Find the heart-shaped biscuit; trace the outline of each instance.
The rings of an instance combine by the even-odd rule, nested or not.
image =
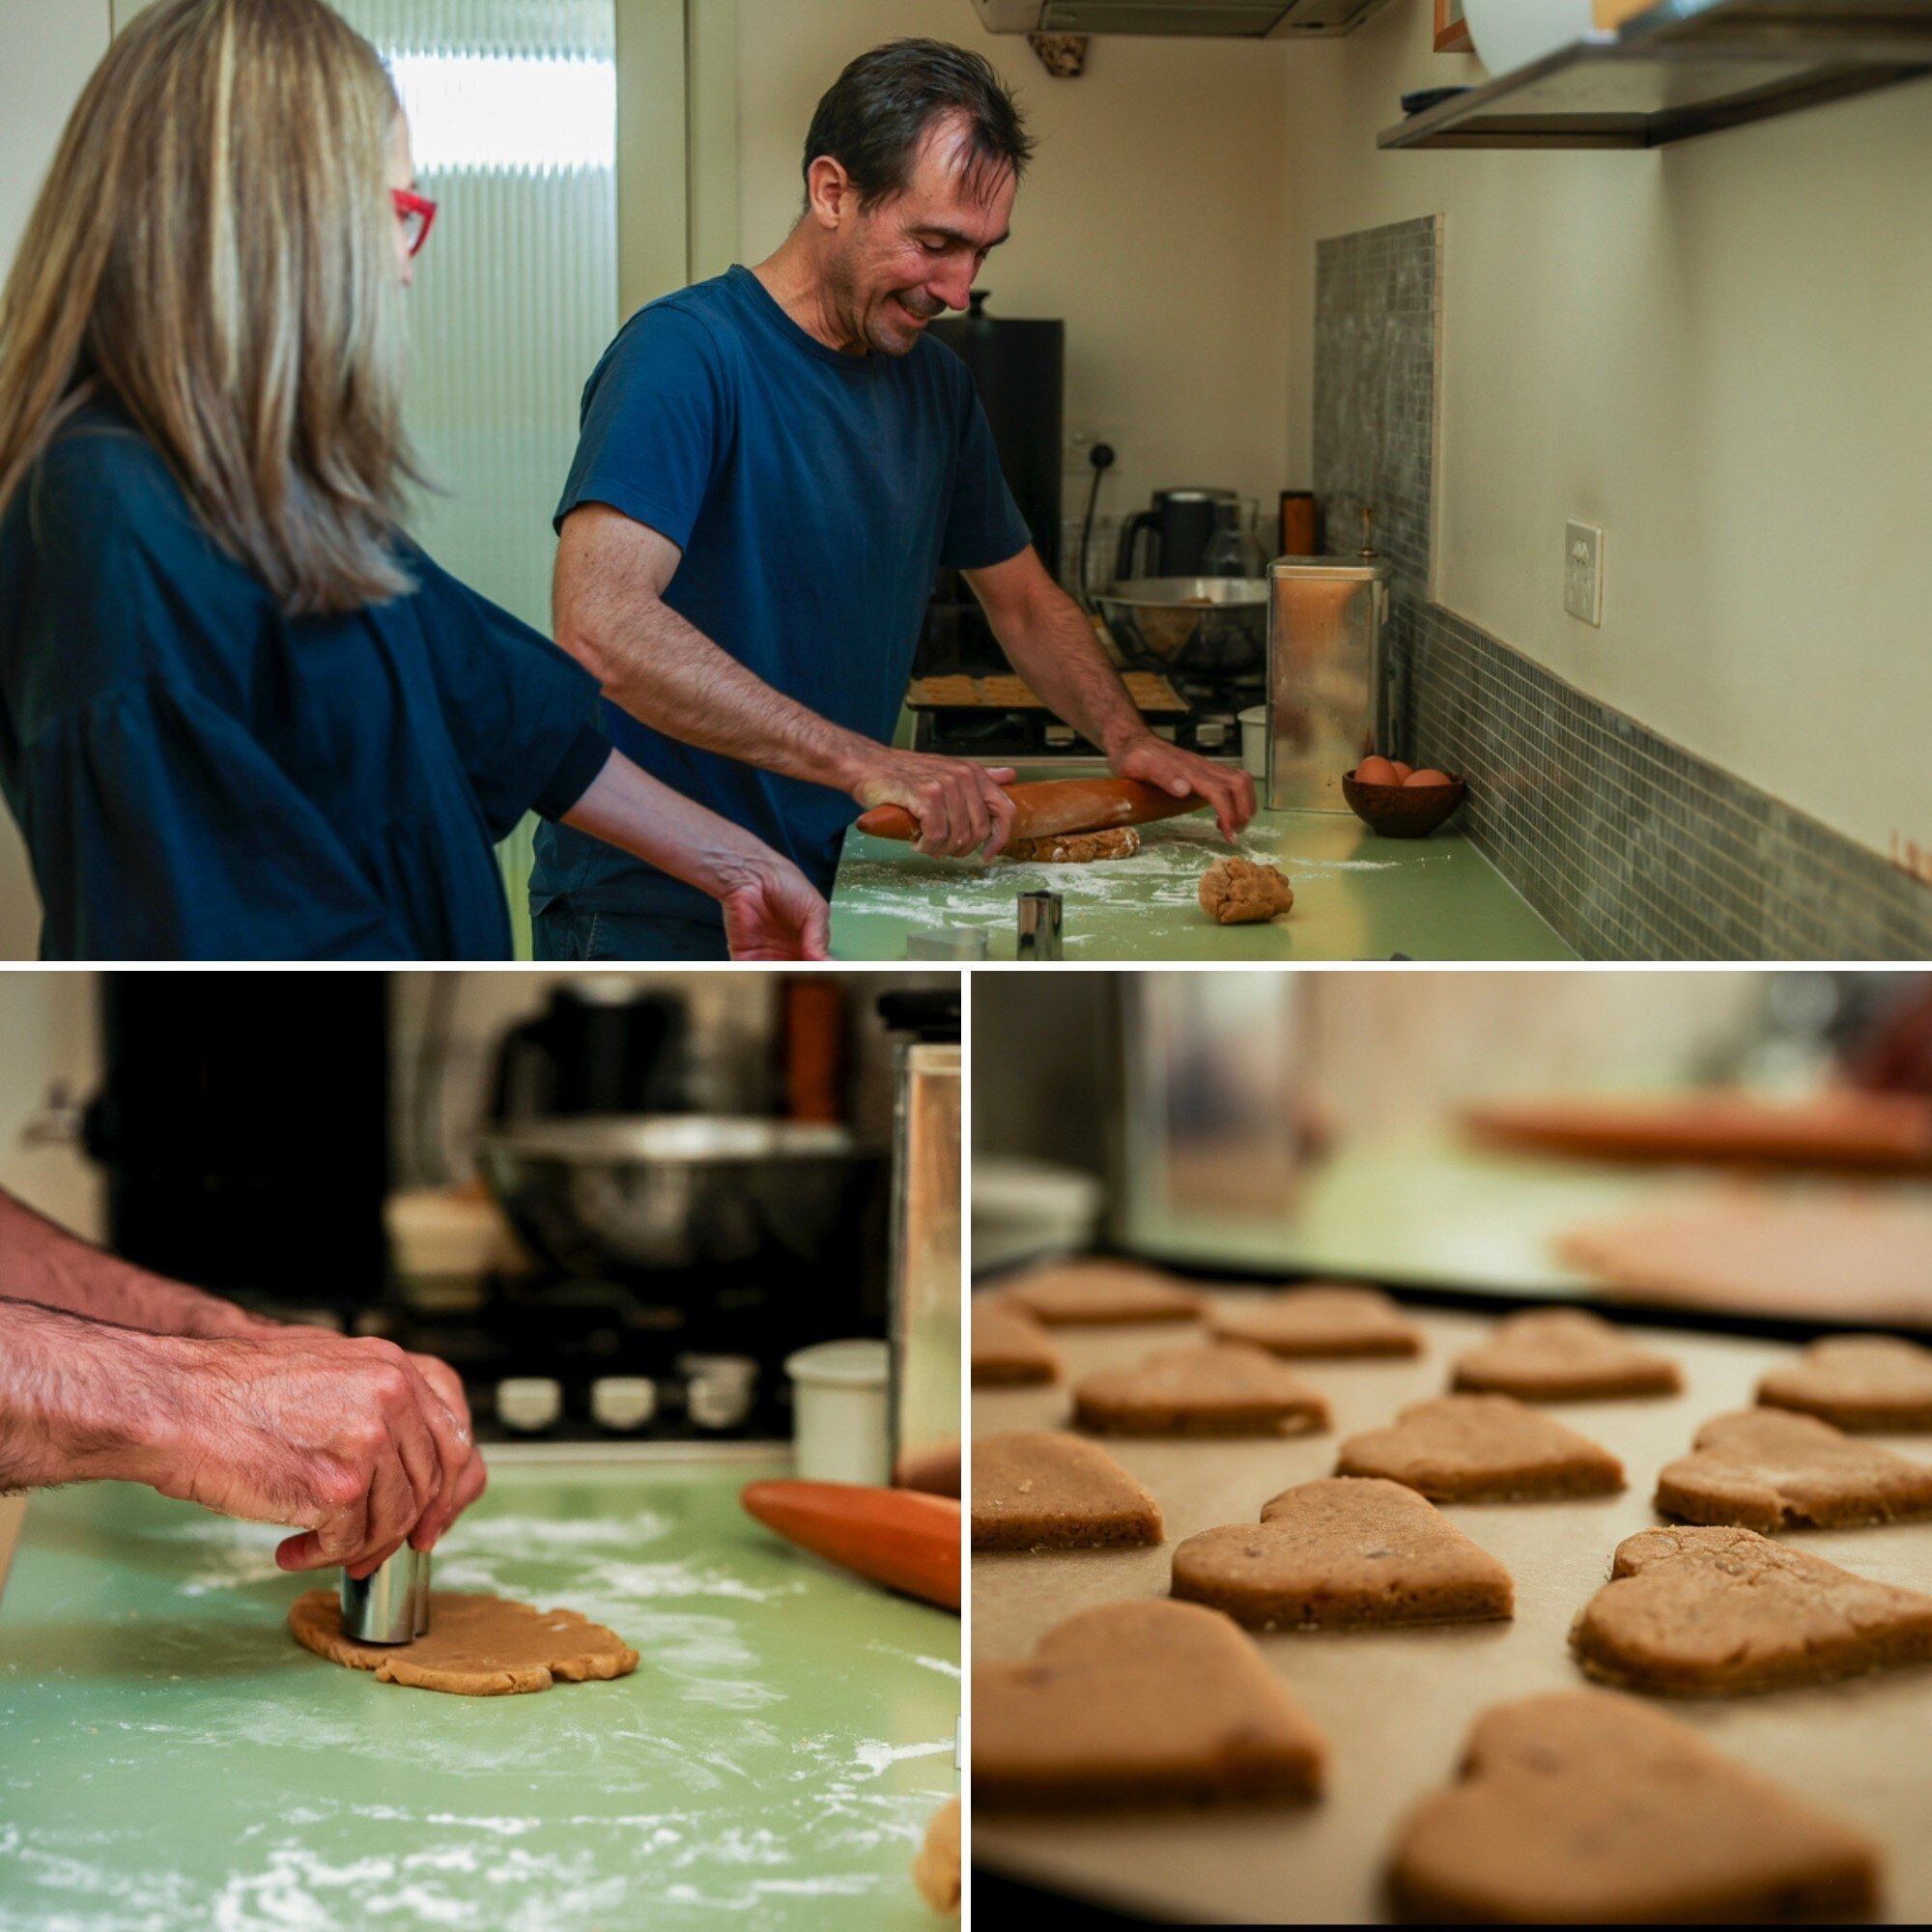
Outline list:
[[[1682,1377],[1670,1358],[1632,1344],[1611,1324],[1584,1310],[1534,1310],[1503,1320],[1486,1342],[1457,1358],[1451,1385],[1459,1391],[1502,1393],[1529,1402],[1555,1402],[1671,1394],[1682,1389]]]
[[[1541,1694],[1491,1709],[1474,1725],[1456,1785],[1422,1802],[1399,1832],[1390,1874],[1393,1898],[1404,1917],[1427,1922],[1551,1923],[1785,1920],[1863,1917],[1879,1899],[1882,1854],[1866,1836],[1715,1751],[1690,1727],[1627,1696],[1580,1690]]]
[[[980,1664],[973,1672],[973,1786],[976,1805],[990,1808],[1049,1804],[1117,1804],[1319,1795],[1326,1753],[1324,1740],[1249,1640],[1223,1615],[1195,1605],[1156,1600],[1110,1604],[1081,1612],[1046,1633],[1029,1662]]]
[[[1053,1324],[1106,1324],[1154,1321],[1192,1321],[1203,1312],[1202,1298],[1157,1269],[1125,1260],[1088,1258],[1037,1267],[1001,1285],[998,1293],[1038,1321]]]
[[[1314,1480],[1280,1493],[1264,1506],[1260,1524],[1217,1527],[1187,1538],[1175,1548],[1173,1595],[1221,1608],[1244,1625],[1265,1629],[1431,1623],[1503,1619],[1513,1615],[1513,1581],[1507,1570],[1413,1490],[1386,1480],[1344,1477]]]
[[[1666,1464],[1660,1474],[1654,1504],[1660,1514],[1695,1523],[1736,1525],[1770,1532],[1794,1523],[1831,1528],[1932,1515],[1932,1467],[1852,1439],[1817,1417],[1760,1407],[1713,1418],[1697,1431],[1691,1454]]]
[[[1842,1336],[1814,1341],[1796,1363],[1766,1375],[1757,1388],[1758,1404],[1812,1414],[1847,1432],[1916,1432],[1932,1430],[1932,1351],[1910,1342],[1883,1336]]]
[[[1329,1410],[1323,1397],[1264,1350],[1243,1345],[1224,1343],[1154,1351],[1136,1367],[1098,1371],[1074,1387],[1075,1426],[1096,1434],[1216,1436],[1312,1433],[1329,1427]]]
[[[974,1443],[972,1461],[972,1546],[976,1550],[1061,1548],[1157,1545],[1163,1540],[1162,1516],[1152,1496],[1104,1449],[1071,1435],[1050,1431],[1014,1431],[980,1437]]]
[[[1061,1361],[1042,1328],[1020,1308],[1004,1304],[990,1296],[978,1296],[972,1306],[971,1344],[972,1380],[975,1386],[1040,1384],[1058,1379]]]
[[[1453,1395],[1417,1403],[1400,1411],[1394,1425],[1350,1437],[1341,1444],[1336,1474],[1387,1477],[1438,1501],[1531,1500],[1613,1493],[1625,1488],[1622,1464],[1597,1443],[1513,1398],[1500,1395]]]
[[[1219,1339],[1251,1343],[1285,1357],[1324,1358],[1414,1356],[1422,1350],[1421,1332],[1404,1318],[1393,1300],[1377,1289],[1346,1286],[1311,1285],[1274,1293],[1219,1300],[1209,1318],[1211,1332]]]
[[[1816,1682],[1932,1659],[1932,1596],[1865,1579],[1809,1553],[1786,1548],[1747,1529],[1729,1527],[1669,1527],[1644,1531],[1622,1542],[1615,1554],[1612,1578],[1578,1614],[1571,1632],[1572,1650],[1589,1674],[1628,1689],[1679,1694],[1731,1694]]]

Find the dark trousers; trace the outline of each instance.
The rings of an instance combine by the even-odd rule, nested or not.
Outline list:
[[[729,955],[722,916],[712,921],[665,914],[632,914],[576,909],[566,900],[557,898],[533,913],[533,951],[536,961],[549,963],[726,961]]]

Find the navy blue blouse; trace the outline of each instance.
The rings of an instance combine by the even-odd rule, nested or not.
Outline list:
[[[45,912],[41,953],[48,959],[488,959],[511,955],[509,913],[492,847],[530,810],[554,819],[574,808],[610,755],[593,680],[549,641],[406,547],[414,593],[344,615],[288,618],[270,590],[207,533],[158,452],[111,406],[94,406],[63,429],[0,517],[0,787],[26,838]]]

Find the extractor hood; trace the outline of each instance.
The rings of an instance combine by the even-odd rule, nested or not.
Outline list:
[[[972,0],[987,28],[997,34],[1153,35],[1257,39],[1286,39],[1344,35],[1384,5],[1387,0]]]

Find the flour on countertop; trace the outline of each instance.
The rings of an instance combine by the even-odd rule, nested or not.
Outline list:
[[[1210,818],[1164,821],[1141,828],[1143,847],[1136,857],[1121,861],[1057,865],[911,857],[904,861],[851,860],[840,870],[838,895],[841,909],[887,915],[899,922],[924,927],[979,926],[1001,930],[1014,922],[1014,898],[1023,891],[1052,890],[1065,896],[1071,920],[1081,904],[1176,911],[1199,918],[1198,890],[1201,875],[1214,858],[1232,855],[1281,867],[1298,890],[1332,873],[1370,873],[1433,862],[1447,854],[1397,859],[1305,859],[1244,838],[1229,846]]]
[[[0,1777],[0,1925],[12,1932],[374,1932],[392,1925],[477,1932],[596,1932],[647,1916],[652,1932],[708,1932],[722,1921],[760,1932],[817,1932],[834,1899],[842,1924],[895,1923],[906,1866],[952,1782],[951,1743],[895,1745],[874,1734],[883,1713],[800,1738],[765,1639],[809,1584],[703,1547],[683,1560],[637,1560],[677,1524],[653,1511],[613,1518],[557,1521],[526,1514],[466,1518],[437,1560],[438,1583],[565,1604],[617,1630],[644,1655],[643,1668],[597,1701],[535,1711],[507,1726],[494,1709],[430,1713],[416,1722],[371,1722],[369,1699],[326,1694],[292,1705],[280,1688],[307,1675],[300,1653],[281,1656],[279,1615],[289,1582],[271,1561],[284,1530],[208,1517],[147,1533],[174,1545],[180,1593],[222,1592],[220,1634],[249,1647],[250,1671],[275,1665],[277,1695],[245,1673],[227,1683],[197,1670],[191,1699],[170,1666],[175,1640],[206,1657],[208,1607],[128,1625],[156,1670],[128,1677],[127,1718],[99,1727],[85,1824],[45,1804],[38,1780]],[[197,1868],[167,1828],[122,1822],[107,1794],[120,1784],[212,1776],[225,1793],[222,1840]],[[958,1666],[906,1645],[868,1638],[840,1666],[858,1674],[958,1678]],[[677,1808],[617,1817],[583,1812],[582,1801],[628,1791],[674,1796]],[[330,1762],[348,1764],[388,1803],[329,1801]],[[15,1678],[0,1678],[0,1726],[31,1752],[35,1732],[15,1727]],[[420,1784],[425,1764],[434,1763],[434,1809],[392,1801]],[[554,1799],[565,1790],[583,1794],[567,1814]],[[921,1729],[935,1718],[926,1689]]]

